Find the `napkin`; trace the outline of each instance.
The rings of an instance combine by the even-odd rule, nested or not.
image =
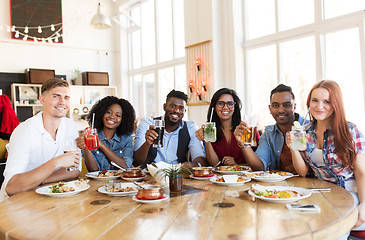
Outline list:
[[[233,183],[237,182],[238,178],[238,175],[223,175],[224,182],[229,183]]]
[[[156,172],[160,169],[164,169],[171,168],[171,164],[163,162],[159,162],[154,164],[158,167],[157,168],[155,167],[151,164],[147,164],[147,168],[152,177],[158,182],[162,184],[167,184],[169,183],[169,179],[167,176],[166,178],[162,176],[162,173],[160,173],[155,176]],[[180,163],[174,166],[180,167],[181,165]]]

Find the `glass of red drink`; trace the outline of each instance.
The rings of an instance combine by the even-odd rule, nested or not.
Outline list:
[[[90,128],[85,131],[85,144],[87,149],[90,150],[95,150],[99,148],[99,142],[98,138],[97,129],[92,129]]]

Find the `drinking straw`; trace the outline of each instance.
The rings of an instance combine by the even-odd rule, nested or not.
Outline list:
[[[94,114],[93,112],[92,118],[92,122],[91,129],[95,128],[94,127],[94,126],[95,112]]]
[[[302,125],[306,124],[305,123],[305,121],[310,111],[310,109],[308,106],[308,112],[306,114],[304,119],[303,120]]]
[[[212,122],[212,117],[214,109],[214,108],[213,106],[210,117],[210,122]]]

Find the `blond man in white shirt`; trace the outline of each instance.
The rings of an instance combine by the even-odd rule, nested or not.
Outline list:
[[[73,166],[79,166],[80,156],[79,151],[71,151],[64,154],[64,150],[66,139],[76,139],[78,135],[76,124],[72,120],[65,117],[70,105],[70,90],[67,81],[55,78],[47,81],[42,85],[41,94],[39,99],[43,107],[43,111],[23,122],[15,129],[11,136],[9,144],[9,153],[4,175],[5,179],[1,188],[0,195],[0,201],[14,194],[32,189],[41,184],[76,178],[80,175],[80,170],[70,171],[66,171],[66,168]]]

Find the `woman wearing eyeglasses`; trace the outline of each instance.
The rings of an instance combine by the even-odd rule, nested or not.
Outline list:
[[[241,101],[234,90],[226,88],[222,88],[215,92],[211,100],[207,115],[207,121],[215,122],[217,133],[217,137],[215,142],[204,142],[206,150],[206,157],[209,164],[215,166],[220,160],[222,165],[236,165],[246,162],[243,156],[241,148],[238,145],[235,137],[233,133],[235,129],[241,122]],[[196,136],[200,141],[204,141],[204,125],[196,131]],[[259,135],[257,132],[257,142],[259,142]],[[213,111],[212,120],[210,120],[212,111]]]

